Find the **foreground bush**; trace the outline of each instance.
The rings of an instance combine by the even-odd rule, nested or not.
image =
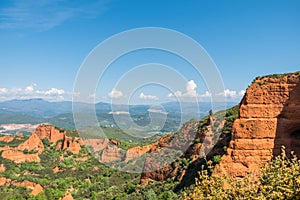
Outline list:
[[[188,195],[187,199],[191,199],[195,200],[200,199],[300,199],[300,162],[294,154],[289,159],[287,156],[283,147],[282,150],[282,154],[274,158],[261,169],[261,176],[258,178],[254,178],[250,175],[246,177],[234,179],[227,177],[222,177],[214,175],[210,176],[208,171],[212,169],[210,160],[208,163],[208,170],[201,170],[199,179],[196,180],[196,186],[192,194]]]

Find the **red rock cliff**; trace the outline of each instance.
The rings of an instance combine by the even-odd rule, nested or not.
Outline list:
[[[300,151],[300,77],[300,73],[268,76],[256,79],[248,88],[240,106],[239,113],[239,118],[235,120],[232,131],[232,140],[226,154],[222,158],[221,162],[216,168],[214,172],[229,175],[235,177],[245,176],[250,172],[255,174],[259,173],[259,168],[266,163],[267,160],[271,159],[272,154],[270,150],[276,155],[280,153],[281,146],[284,145],[287,151],[294,150],[299,157]]]
[[[50,142],[54,143],[58,141],[59,140],[63,140],[65,135],[65,132],[61,131],[57,129],[53,126],[49,125],[41,125],[36,128],[36,132],[35,132],[40,139],[48,138]]]

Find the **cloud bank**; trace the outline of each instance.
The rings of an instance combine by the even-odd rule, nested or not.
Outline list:
[[[70,92],[66,92],[65,90],[56,88],[52,88],[45,90],[41,90],[37,89],[37,85],[36,84],[32,84],[32,85],[27,86],[24,88],[11,88],[13,89],[5,88],[0,88],[0,101],[2,101],[14,99],[25,99],[36,98],[40,98],[51,101],[56,101],[71,100],[72,98],[72,93]]]
[[[191,80],[186,83],[186,90],[184,91],[179,91],[179,90],[174,93],[169,93],[167,96],[167,98],[172,99],[176,98],[175,97],[185,101],[186,99],[186,101],[197,98],[198,101],[210,101],[212,96],[212,95],[209,91],[205,91],[205,92],[201,94],[196,92],[197,85],[194,80]],[[226,89],[222,92],[215,95],[221,97],[225,97],[227,101],[231,101],[235,102],[240,101],[240,100],[243,96],[245,94],[245,90],[238,91]]]
[[[123,93],[122,92],[117,90],[118,89],[113,88],[111,92],[107,95],[110,95],[108,96],[114,99],[117,99],[123,97]]]

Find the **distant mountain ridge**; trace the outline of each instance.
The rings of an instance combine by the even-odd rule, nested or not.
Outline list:
[[[50,102],[39,98],[35,98],[37,99],[13,100],[0,102],[0,113],[11,113],[9,114],[15,113],[28,115],[34,117],[40,117],[45,118],[52,117],[58,115],[72,112],[72,102],[70,101]],[[195,112],[196,104],[187,102],[180,103],[176,102],[168,102],[162,104],[162,106],[166,112],[171,113],[180,113],[182,106],[184,111],[191,111]],[[111,104],[103,102],[95,103],[95,108],[97,112],[103,113],[103,112],[107,113],[112,111]],[[137,113],[141,112],[145,112],[152,106],[148,105],[129,105],[129,111],[135,112]],[[202,102],[198,104],[203,113],[207,112],[207,108],[210,107],[211,102]],[[124,111],[127,109],[127,105],[121,105],[113,105],[113,107],[119,111]],[[86,103],[76,102],[75,104],[80,108],[84,109],[91,104]],[[228,107],[236,104],[236,102],[228,102]],[[217,106],[216,110],[220,109]],[[218,104],[222,105],[221,103]]]
[[[139,124],[145,124],[149,123],[149,112],[155,112],[161,115],[167,115],[168,120],[167,121],[168,126],[167,130],[175,130],[174,125],[188,120],[192,118],[199,119],[206,115],[211,108],[211,102],[199,102],[199,105],[194,103],[184,102],[180,103],[176,102],[170,102],[164,103],[160,106],[142,105],[111,105],[110,103],[100,102],[94,105],[100,125],[108,126],[115,125],[112,113],[116,112],[127,113]],[[72,111],[72,101],[51,102],[41,99],[27,99],[25,100],[13,100],[0,102],[0,124],[21,123],[39,124],[40,123],[49,123],[67,129],[73,129],[75,128]],[[78,110],[86,111],[92,104],[77,102],[75,104]],[[220,110],[224,109],[224,103],[217,103],[215,110]],[[226,108],[236,105],[238,103],[230,102],[226,104]],[[143,121],[140,120],[142,117]]]

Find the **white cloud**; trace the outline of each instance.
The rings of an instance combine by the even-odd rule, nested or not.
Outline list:
[[[210,92],[206,91],[205,93],[200,95],[202,97],[211,97],[212,96]]]
[[[27,86],[25,89],[25,91],[30,92],[32,92],[34,89],[33,85],[29,85],[31,86]]]
[[[6,88],[0,88],[0,94],[2,94],[7,93],[8,89]]]
[[[170,93],[169,92],[168,97],[175,97],[173,96],[180,97],[197,97],[197,93],[196,90],[197,86],[195,82],[193,81],[195,80],[192,80],[188,81],[186,85],[186,89],[185,93],[181,91],[177,91],[173,94],[174,93]]]
[[[242,90],[238,92],[238,91],[227,89],[225,89],[224,92],[218,94],[219,96],[223,96],[229,98],[237,98],[241,97],[245,94],[245,90]]]
[[[239,93],[240,96],[244,96],[244,95],[246,91],[245,90],[241,90]]]
[[[109,94],[108,93],[109,97],[114,98],[120,98],[124,95],[123,94],[122,92],[117,90],[114,88],[113,88],[111,92]]]
[[[197,97],[199,101],[210,101],[212,96],[212,93],[208,91],[204,91],[206,92],[202,94],[198,94],[196,91],[197,85],[194,81],[195,80],[191,80],[187,82],[186,86],[186,90],[185,92],[179,91],[179,90],[174,93],[170,93],[166,96],[169,98],[177,97],[178,98],[182,98],[188,101],[189,99],[193,97]],[[234,90],[226,89],[222,92],[217,94],[215,94],[215,96],[224,97],[228,100],[231,101],[239,101],[244,94],[245,94],[245,90],[238,91]],[[220,99],[222,101],[226,99]]]
[[[236,90],[225,89],[224,91],[218,94],[217,95],[217,96],[224,97],[225,97],[227,101],[240,101],[243,96],[244,96],[245,92],[245,90],[236,91]]]
[[[66,92],[64,90],[55,88],[51,88],[51,89],[46,91],[45,94],[48,95],[62,95]]]
[[[224,95],[226,97],[236,97],[237,96],[237,92],[233,90],[225,89],[222,95]]]
[[[197,95],[196,90],[197,86],[195,82],[193,81],[195,80],[190,80],[186,85],[186,96],[191,97],[196,97]]]
[[[151,100],[157,100],[160,99],[156,96],[150,95],[145,95],[144,93],[140,93],[139,97],[140,99]]]
[[[36,89],[37,85],[36,84],[32,84],[23,88],[10,88],[12,89],[4,88],[0,88],[0,95],[1,93],[0,100],[2,101],[14,99],[22,99],[41,98],[46,100],[55,101],[59,101],[67,99],[67,100],[71,100],[72,94],[72,92],[66,92],[62,89],[54,88],[52,88],[48,90],[38,90]]]

